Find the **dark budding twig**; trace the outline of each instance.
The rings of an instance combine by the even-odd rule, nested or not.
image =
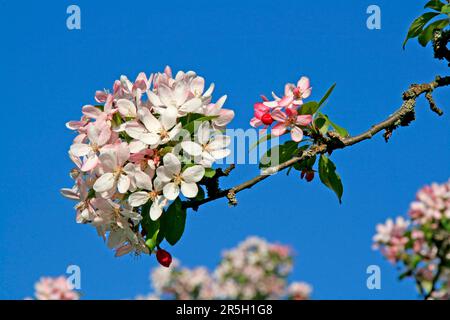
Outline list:
[[[240,184],[230,188],[222,190],[218,189],[211,193],[208,192],[208,197],[201,200],[191,200],[183,203],[184,208],[191,208],[196,210],[202,205],[218,199],[226,197],[231,205],[237,205],[236,194],[242,191],[250,188],[274,174],[284,170],[299,162],[309,159],[317,155],[328,153],[338,149],[343,149],[369,139],[381,131],[385,131],[384,136],[386,141],[388,141],[394,130],[401,126],[408,126],[411,122],[415,120],[415,108],[417,98],[425,94],[430,105],[431,110],[441,116],[443,112],[437,107],[432,97],[433,91],[438,88],[450,85],[450,76],[442,77],[437,77],[433,82],[422,84],[413,84],[407,91],[403,93],[403,103],[400,108],[391,115],[386,120],[374,125],[368,130],[354,137],[341,138],[335,132],[328,132],[326,139],[315,140],[315,143],[307,150],[285,162],[273,167],[266,169],[266,172]],[[216,181],[218,181],[219,175]]]

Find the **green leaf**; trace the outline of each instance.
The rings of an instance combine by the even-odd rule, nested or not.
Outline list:
[[[431,0],[423,7],[425,8],[429,8],[440,12],[442,7],[445,6],[443,5],[445,4],[438,0]]]
[[[162,241],[164,237],[163,237],[162,233],[160,234],[160,220],[155,221],[151,220],[149,212],[152,202],[150,201],[143,205],[141,214],[143,215],[142,226],[146,233],[146,244],[151,251]]]
[[[273,166],[287,161],[293,157],[298,150],[298,142],[288,141],[281,145],[278,145],[267,151],[265,155],[262,156],[260,162],[259,167],[260,169],[272,167]]]
[[[187,122],[183,125],[183,129],[187,130],[188,131],[192,134],[194,133],[195,128],[195,124],[196,122],[201,123],[201,122],[210,121],[218,117],[219,116],[205,116],[201,114],[189,114],[185,117],[184,118],[184,122]]]
[[[183,233],[185,228],[186,218],[186,209],[182,205],[180,198],[177,198],[169,207],[166,212],[162,214],[161,221],[161,228],[163,231],[165,239],[167,240],[169,244],[174,245],[179,241]]]
[[[321,114],[319,114],[317,118],[316,118],[314,122],[315,128],[319,130],[319,132],[323,135],[327,133],[329,127],[329,123],[328,118],[325,117]]]
[[[327,115],[324,115],[328,122],[337,133],[342,137],[348,137],[349,135],[348,131],[344,128],[331,121]]]
[[[446,27],[449,23],[449,19],[447,18],[445,19],[437,20],[426,27],[420,35],[418,39],[420,44],[425,47],[431,40],[433,36],[434,31],[438,29],[442,29]]]
[[[336,86],[336,83],[330,87],[322,98],[319,102],[311,101],[306,103],[302,105],[300,109],[299,114],[304,115],[313,115],[318,112],[318,111],[323,105],[327,100],[332,93]]]
[[[319,104],[319,108],[325,103],[334,90],[336,86],[336,83],[334,83],[327,91],[326,93],[320,101]]]
[[[439,13],[433,12],[427,12],[418,18],[414,20],[410,27],[407,35],[406,38],[403,43],[403,49],[404,49],[408,40],[414,38],[418,36],[422,33],[424,26],[432,19],[438,15],[439,15]]]
[[[320,179],[324,185],[325,185],[333,191],[334,191],[338,198],[340,203],[342,203],[343,187],[340,176],[336,172],[336,167],[332,161],[325,155],[321,155],[319,162],[319,173]]]
[[[312,115],[316,113],[319,108],[319,104],[318,103],[314,101],[309,101],[311,102],[304,103],[301,107],[299,111],[299,114],[304,115]]]
[[[444,5],[441,9],[441,11],[440,9],[441,13],[445,14],[449,14],[450,12],[450,4],[446,4],[448,5]]]
[[[216,172],[216,170],[211,168],[205,168],[205,175],[203,175],[207,178],[213,178],[215,176]]]
[[[158,244],[159,246],[160,241],[158,242],[159,239],[160,225],[159,221],[156,221],[154,225],[155,226],[151,232],[147,233],[145,245],[149,248],[149,250],[152,252],[155,248]]]

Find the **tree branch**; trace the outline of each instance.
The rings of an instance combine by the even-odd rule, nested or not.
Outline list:
[[[447,47],[448,43],[450,39],[450,32],[448,29],[447,31],[441,30],[435,30],[433,36],[432,43],[433,41],[433,46],[434,54],[435,58],[440,60],[444,60],[444,59],[450,62],[450,51]]]
[[[368,130],[354,137],[342,138],[338,136],[333,132],[328,132],[327,136],[319,142],[316,141],[309,149],[285,162],[273,167],[267,169],[261,174],[247,181],[228,189],[218,191],[213,194],[208,194],[208,197],[202,200],[194,200],[183,202],[184,208],[192,208],[196,211],[199,206],[224,197],[228,198],[230,205],[237,205],[236,194],[242,191],[250,188],[274,174],[290,167],[296,163],[306,160],[320,154],[329,153],[337,149],[342,149],[356,144],[365,140],[370,139],[379,132],[385,130],[384,136],[387,142],[394,130],[401,126],[408,126],[415,118],[415,107],[417,98],[425,93],[429,102],[431,110],[442,116],[442,111],[437,107],[432,98],[432,92],[437,88],[450,85],[450,77],[437,77],[433,82],[424,84],[414,84],[410,86],[409,90],[403,93],[403,102],[402,106],[385,120],[379,123],[374,125]]]

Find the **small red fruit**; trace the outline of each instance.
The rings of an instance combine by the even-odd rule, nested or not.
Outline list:
[[[314,178],[315,174],[314,171],[308,171],[306,174],[306,180],[307,182],[311,182]]]
[[[261,118],[261,122],[262,120],[263,124],[267,125],[271,125],[273,122],[274,121],[272,117],[269,113],[264,114]]]
[[[156,253],[156,256],[158,261],[161,265],[165,267],[169,267],[172,261],[172,257],[169,252],[166,251],[162,249],[158,249]]]

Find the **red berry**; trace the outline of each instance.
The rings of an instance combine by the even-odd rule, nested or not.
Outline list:
[[[161,265],[165,267],[169,267],[172,261],[172,257],[169,252],[166,251],[162,249],[158,249],[156,253],[156,256],[158,261]]]
[[[314,175],[314,171],[308,171],[306,174],[306,180],[307,182],[311,182],[314,178],[315,174]]]
[[[272,117],[269,113],[264,114],[261,118],[261,122],[262,120],[263,124],[267,125],[271,125],[273,122],[274,121]]]

